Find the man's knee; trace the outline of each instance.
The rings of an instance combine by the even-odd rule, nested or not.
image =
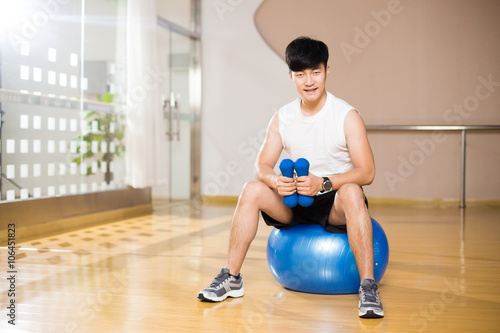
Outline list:
[[[266,185],[266,184],[260,181],[249,181],[251,182],[247,182],[244,186],[240,197],[240,201],[247,201],[256,202],[262,195],[266,191],[272,190]]]
[[[337,198],[341,200],[344,205],[354,204],[355,205],[364,205],[365,196],[360,186],[354,183],[348,183],[343,185],[338,189],[337,194]]]

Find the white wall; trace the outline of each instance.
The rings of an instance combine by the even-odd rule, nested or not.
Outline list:
[[[237,2],[202,0],[202,39],[203,83],[202,128],[201,195],[239,196],[243,183],[254,179],[253,166],[257,152],[262,142],[269,121],[276,110],[281,106],[296,98],[297,94],[293,84],[288,75],[288,69],[285,62],[276,55],[265,43],[254,26],[254,13],[263,0],[251,0],[239,1],[240,5],[232,6],[228,4]]]

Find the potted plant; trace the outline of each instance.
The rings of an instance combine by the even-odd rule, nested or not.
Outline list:
[[[105,181],[108,185],[113,179],[113,175],[111,171],[111,163],[115,157],[123,157],[125,152],[124,136],[125,132],[125,117],[123,114],[88,111],[84,111],[83,119],[87,120],[87,129],[86,134],[81,134],[75,139],[77,142],[77,148],[76,153],[79,155],[71,160],[79,166],[84,161],[96,161],[100,170],[102,163],[106,163]],[[99,101],[109,103],[113,102],[114,95],[110,93],[97,96]],[[89,176],[94,174],[90,163],[84,175]],[[87,149],[82,155],[81,142],[86,142]],[[98,144],[98,151],[91,149],[93,141]],[[111,149],[114,142],[114,150]],[[97,122],[97,126],[93,125]]]

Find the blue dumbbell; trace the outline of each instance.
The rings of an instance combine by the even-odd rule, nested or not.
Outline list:
[[[281,171],[283,176],[290,178],[293,178],[294,174],[294,164],[292,160],[290,159],[285,159],[281,162],[279,167]],[[292,195],[283,197],[283,203],[287,206],[291,208],[295,207],[297,205],[298,201],[297,192]]]
[[[310,165],[308,161],[304,158],[299,158],[294,164],[295,169],[298,177],[305,176],[307,176],[309,172],[309,167]],[[298,202],[301,206],[306,207],[307,207],[313,204],[314,198],[310,196],[306,196],[298,194]]]

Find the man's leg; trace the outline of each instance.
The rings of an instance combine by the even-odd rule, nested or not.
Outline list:
[[[211,301],[222,301],[229,297],[243,297],[244,291],[239,273],[249,247],[255,236],[258,228],[259,216],[259,211],[262,210],[275,219],[283,223],[290,223],[293,216],[291,209],[285,206],[280,195],[262,182],[258,181],[252,181],[245,185],[241,194],[235,211],[233,217],[231,228],[228,255],[226,265],[208,288],[202,290],[198,295],[199,299]]]
[[[384,316],[383,308],[379,298],[378,287],[374,280],[373,235],[371,219],[367,208],[364,201],[365,199],[364,194],[360,187],[356,184],[344,184],[337,192],[335,200],[329,216],[329,223],[335,225],[346,225],[349,243],[355,258],[360,275],[361,285],[359,291],[359,316],[365,318],[380,318]]]
[[[249,247],[255,236],[258,228],[259,216],[259,211],[262,210],[275,219],[283,223],[290,223],[293,216],[291,209],[285,206],[282,201],[282,197],[262,182],[258,181],[253,181],[246,184],[245,185],[239,199],[232,221],[228,255],[226,266],[232,275],[238,275]]]
[[[338,225],[346,225],[350,247],[354,255],[359,272],[361,281],[365,279],[374,279],[373,266],[373,246],[372,225],[370,216],[364,200],[365,196],[359,185],[355,184],[344,184],[337,192],[335,200],[329,216],[329,224]]]

